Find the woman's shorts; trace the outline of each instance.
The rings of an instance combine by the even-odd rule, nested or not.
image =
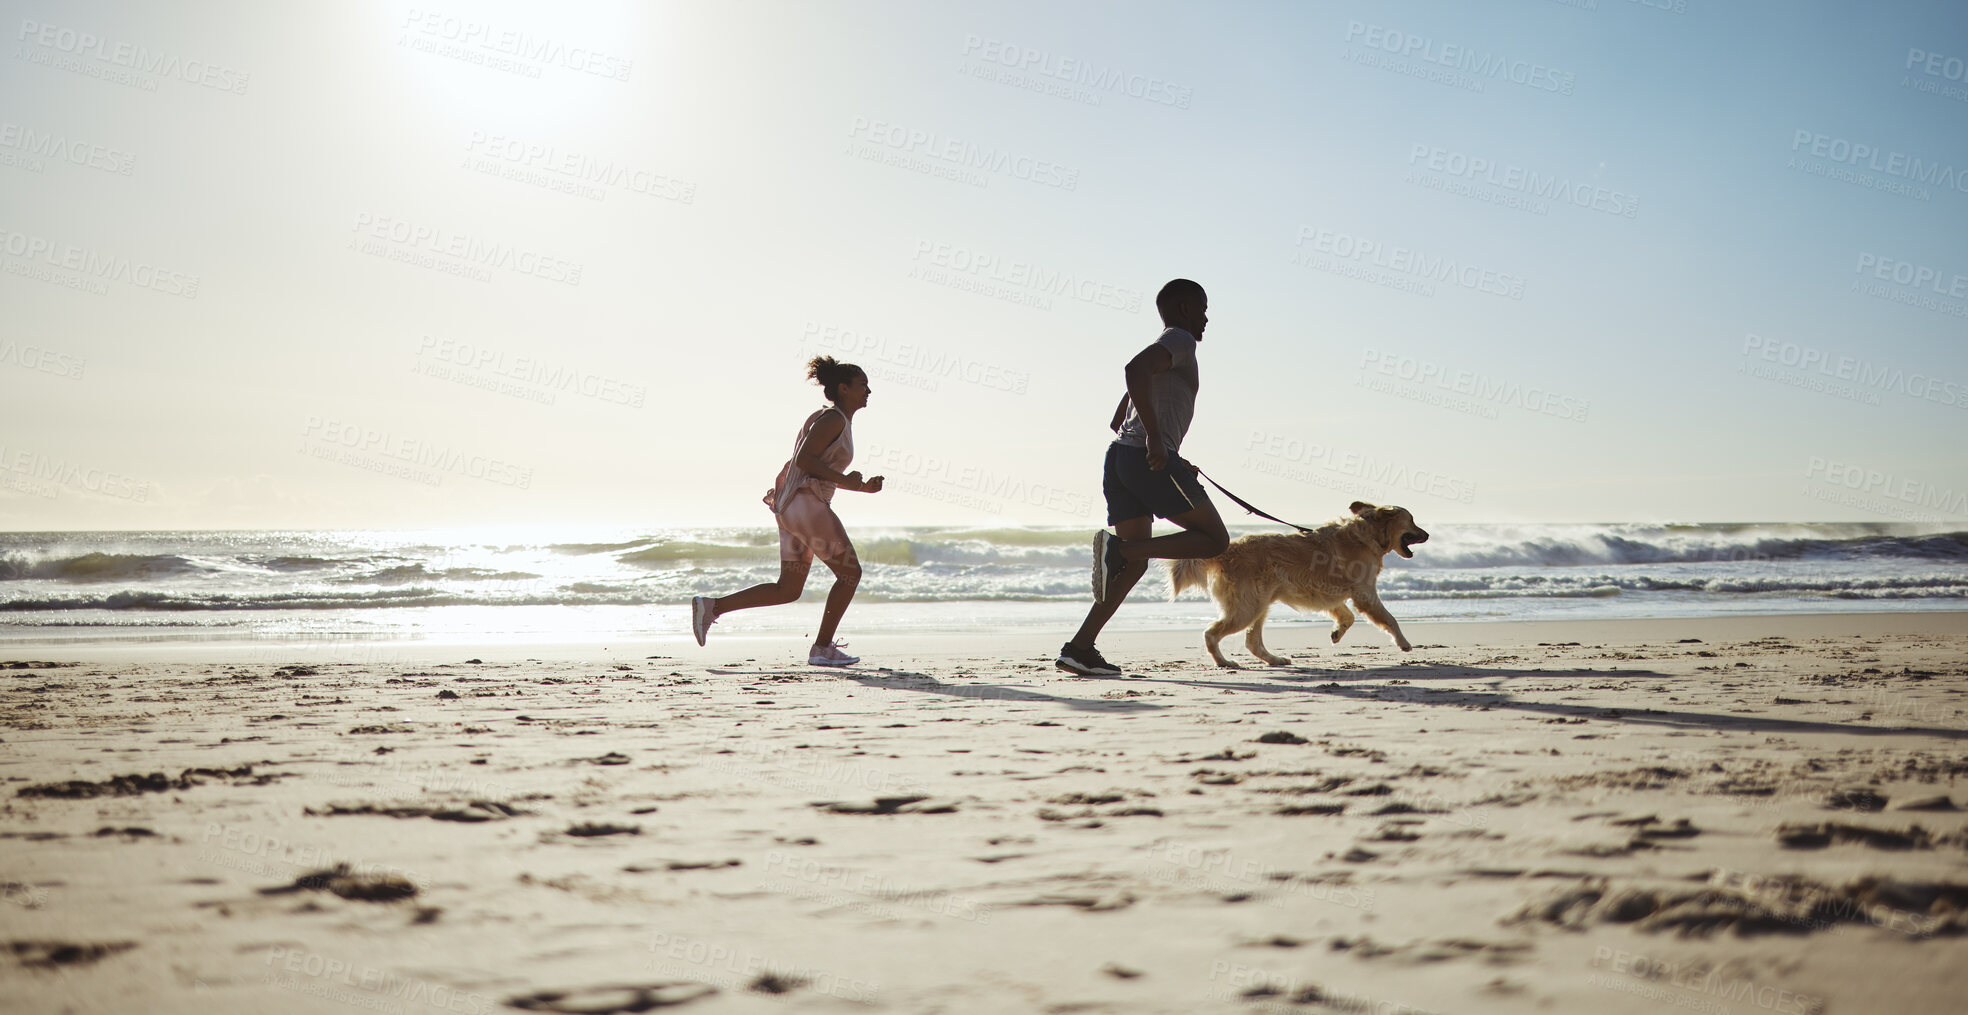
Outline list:
[[[853,556],[854,551],[842,524],[829,505],[807,489],[801,489],[790,498],[783,511],[776,515],[780,536],[780,559],[784,562],[810,563],[816,555],[823,561],[836,561]]]

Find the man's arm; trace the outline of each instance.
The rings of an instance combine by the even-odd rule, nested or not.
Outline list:
[[[1167,347],[1158,342],[1148,346],[1126,365],[1125,372],[1128,395],[1141,419],[1146,439],[1147,459],[1152,470],[1165,468],[1167,452],[1159,427],[1159,421],[1155,413],[1151,378],[1156,374],[1170,369],[1173,364],[1172,356]]]

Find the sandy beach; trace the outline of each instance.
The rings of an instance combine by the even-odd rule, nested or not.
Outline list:
[[[21,0],[0,71],[0,877],[0,1015],[636,1015],[1968,1015],[1968,51],[1968,2],[1801,5],[1752,0],[909,2],[223,3]]]
[[[1218,671],[1193,632],[1117,634],[1103,646],[1127,676],[1082,680],[1052,669],[1057,637],[893,635],[860,639],[868,663],[842,673],[797,666],[795,637],[495,649],[406,643],[365,649],[53,648],[6,663],[0,863],[1,1007],[18,1011],[768,1012],[1957,1012],[1968,985],[1968,700],[1968,613],[1923,613],[1703,620],[1409,625],[1417,650],[1403,656],[1364,628],[1333,648],[1315,628],[1272,637],[1300,666]]]

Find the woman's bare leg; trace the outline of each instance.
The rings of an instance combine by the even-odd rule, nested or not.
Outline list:
[[[810,561],[782,560],[780,577],[776,583],[761,583],[724,597],[712,599],[713,617],[744,609],[789,604],[800,598],[810,567]]]
[[[817,633],[813,648],[818,650],[832,645],[839,624],[857,589],[861,574],[861,567],[853,550],[850,546],[844,556],[824,561],[837,577],[829,592],[820,627]]]

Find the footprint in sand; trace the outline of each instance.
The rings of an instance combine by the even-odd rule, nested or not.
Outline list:
[[[566,831],[566,835],[584,838],[593,838],[625,834],[632,835],[641,835],[640,826],[608,823],[581,823],[570,826]]]
[[[1078,908],[1088,912],[1104,912],[1129,908],[1137,899],[1133,893],[1125,891],[1115,891],[1102,895],[1068,894],[1043,895],[1032,899],[1016,901],[1013,905],[1029,907],[1058,906]]]
[[[670,981],[643,985],[615,985],[543,991],[506,998],[505,1005],[519,1010],[561,1013],[568,1015],[623,1015],[646,1012],[659,1008],[683,1005],[717,993],[717,987],[691,981]]]
[[[323,809],[304,808],[303,814],[310,816],[376,815],[397,818],[429,818],[434,820],[469,823],[495,821],[530,813],[501,802],[476,800],[464,805],[403,805],[360,802],[352,803],[330,803]]]
[[[137,947],[136,942],[78,943],[51,941],[11,941],[0,944],[0,949],[26,967],[51,969],[63,966],[92,964],[108,956]]]
[[[934,814],[951,813],[958,810],[958,802],[949,800],[941,800],[922,795],[875,798],[871,801],[813,801],[810,806],[832,813],[845,814]]]
[[[1868,788],[1860,787],[1834,791],[1827,796],[1823,804],[1826,809],[1876,812],[1885,808],[1889,798]]]
[[[1895,830],[1836,822],[1822,822],[1813,824],[1787,823],[1777,829],[1776,836],[1780,845],[1788,849],[1817,849],[1839,844],[1858,844],[1877,849],[1898,851],[1934,848],[1938,844],[1963,844],[1962,833],[1947,837],[1937,838],[1917,824],[1902,830]]]
[[[621,868],[626,873],[644,873],[656,871],[668,871],[713,870],[742,866],[742,861],[734,858],[712,860],[659,860],[626,865]]]
[[[416,896],[418,887],[405,878],[392,874],[354,873],[347,864],[338,864],[331,868],[325,868],[302,875],[289,885],[260,889],[262,895],[276,895],[307,891],[325,890],[344,899],[375,902],[391,902]]]
[[[158,773],[121,775],[97,782],[79,780],[26,786],[16,791],[19,797],[86,799],[105,796],[134,796],[146,793],[185,790],[202,785],[208,780],[225,779],[236,785],[263,785],[286,776],[272,774],[254,775],[251,764],[232,769],[188,768],[174,778]]]
[[[1901,882],[1879,877],[1860,877],[1840,887],[1786,874],[1759,879],[1753,886],[1714,883],[1691,889],[1612,888],[1602,879],[1559,891],[1501,919],[1499,923],[1545,922],[1579,931],[1594,923],[1627,924],[1644,933],[1672,932],[1683,938],[1704,938],[1726,929],[1740,936],[1814,933],[1845,923],[1877,926],[1879,913],[1889,913],[1892,928],[1922,937],[1968,931],[1968,884]]]
[[[1328,816],[1342,814],[1348,806],[1344,803],[1327,804],[1293,805],[1279,808],[1274,813],[1281,816]]]

